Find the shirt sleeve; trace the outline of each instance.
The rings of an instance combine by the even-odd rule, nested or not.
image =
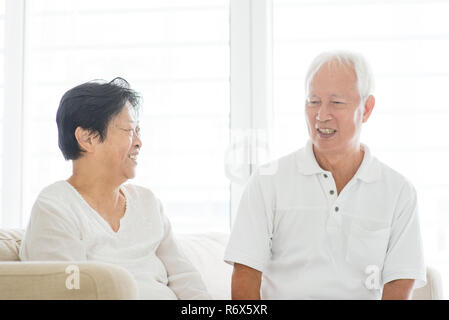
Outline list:
[[[34,204],[32,210],[29,223],[24,236],[19,253],[21,261],[82,261],[87,260],[86,252],[82,242],[80,232],[75,219],[70,219],[64,212],[64,208],[59,206],[56,202],[49,199],[39,198]]]
[[[270,192],[266,184],[264,189],[261,179],[269,179],[269,176],[260,176],[257,170],[249,180],[241,198],[237,214],[233,225],[228,244],[225,251],[224,261],[231,265],[235,263],[242,264],[262,272],[263,273],[271,256],[272,221],[273,213]]]
[[[158,248],[156,253],[164,265],[167,272],[168,280],[168,286],[176,295],[180,300],[208,300],[212,299],[207,291],[200,274],[178,246],[173,236],[170,222],[163,212],[163,208],[159,200],[158,200],[164,231],[163,238]]]
[[[423,249],[419,221],[416,191],[410,183],[406,183],[400,193],[397,208],[393,220],[391,232],[386,256],[382,273],[383,284],[399,279],[415,279],[414,287],[418,288],[426,285],[426,267],[424,259]]]

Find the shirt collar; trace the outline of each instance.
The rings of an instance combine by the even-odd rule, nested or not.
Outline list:
[[[362,162],[354,177],[368,183],[373,182],[379,180],[381,175],[380,168],[378,161],[375,157],[372,156],[370,150],[367,145],[362,143],[361,147],[364,151],[364,157]],[[309,175],[316,174],[324,173],[328,172],[321,168],[317,162],[313,152],[313,142],[309,139],[305,147],[297,151],[296,157],[297,167],[299,172],[305,175]]]
[[[299,172],[305,175],[309,175],[321,173],[327,172],[321,168],[318,164],[314,155],[313,150],[313,142],[309,139],[305,147],[299,150],[296,155],[297,165]]]

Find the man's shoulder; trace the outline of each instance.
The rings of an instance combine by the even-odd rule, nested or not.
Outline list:
[[[291,170],[296,168],[297,162],[297,158],[301,156],[303,149],[299,149],[277,158],[271,161],[264,163],[258,167],[256,173],[263,176],[271,176],[282,175],[283,173],[290,172]]]
[[[398,170],[393,168],[387,164],[373,156],[373,161],[375,161],[380,171],[381,176],[381,180],[386,186],[395,187],[399,189],[407,189],[410,191],[414,192],[414,187],[412,182],[402,173]]]

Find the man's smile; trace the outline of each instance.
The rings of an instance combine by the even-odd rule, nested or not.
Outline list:
[[[336,129],[330,128],[316,128],[317,132],[319,136],[319,137],[324,138],[329,138],[333,136],[334,136],[337,131]]]

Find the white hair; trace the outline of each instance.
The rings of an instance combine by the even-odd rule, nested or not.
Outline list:
[[[345,65],[353,68],[357,79],[357,86],[361,101],[365,101],[374,89],[374,81],[370,66],[364,57],[358,53],[346,51],[331,51],[327,52],[324,52],[318,55],[312,62],[306,75],[305,88],[306,95],[309,95],[310,84],[316,74],[323,64],[336,61],[341,65]]]

